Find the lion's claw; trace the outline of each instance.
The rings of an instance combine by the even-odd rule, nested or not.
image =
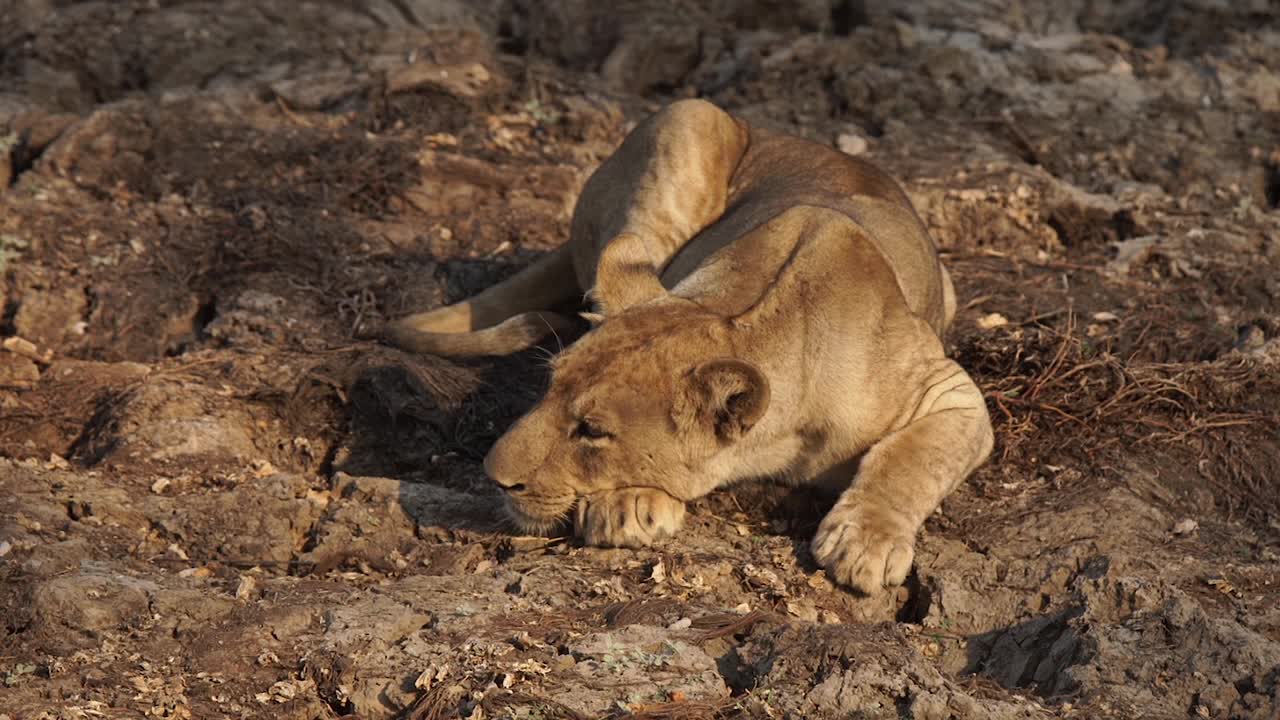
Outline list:
[[[815,558],[826,570],[830,579],[867,594],[902,584],[910,571],[914,556],[914,531],[909,531],[897,524],[874,519],[871,514],[859,506],[848,506],[841,503],[824,518],[811,544],[811,549]]]

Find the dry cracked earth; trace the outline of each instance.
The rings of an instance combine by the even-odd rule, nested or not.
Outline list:
[[[626,0],[143,1],[0,0],[0,718],[828,718],[1278,718],[1280,696],[1280,5],[1274,0],[1040,0],[874,3],[851,0]],[[984,389],[998,434],[995,456],[927,522],[909,583],[898,592],[858,598],[829,583],[805,547],[830,498],[755,482],[698,501],[680,538],[643,551],[586,549],[567,539],[512,536],[479,464],[488,446],[544,386],[544,352],[464,362],[413,356],[355,338],[384,319],[466,297],[562,242],[579,187],[635,121],[671,98],[705,96],[750,119],[869,156],[902,180],[957,278],[962,310],[947,343]]]

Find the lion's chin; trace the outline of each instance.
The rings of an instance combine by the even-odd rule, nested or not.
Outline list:
[[[521,508],[509,498],[505,504],[506,514],[514,526],[521,532],[528,535],[547,536],[554,536],[567,533],[570,528],[573,502],[569,503],[562,511],[549,514],[533,514]]]

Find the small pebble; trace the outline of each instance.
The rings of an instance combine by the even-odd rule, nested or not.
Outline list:
[[[837,148],[846,154],[855,156],[865,153],[869,148],[869,144],[866,139],[858,135],[851,133],[841,133],[837,139]]]

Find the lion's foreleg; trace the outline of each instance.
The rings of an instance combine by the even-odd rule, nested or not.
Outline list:
[[[587,545],[639,548],[646,546],[657,540],[674,535],[682,526],[685,515],[685,503],[660,489],[644,487],[630,487],[604,491],[580,498],[575,511],[575,533]]]
[[[926,392],[910,422],[876,443],[863,457],[856,478],[822,522],[812,542],[813,554],[834,580],[868,593],[904,582],[914,558],[914,543],[918,529],[944,498],[990,454],[993,437],[989,418],[981,392],[961,367],[946,359],[928,376]]]

